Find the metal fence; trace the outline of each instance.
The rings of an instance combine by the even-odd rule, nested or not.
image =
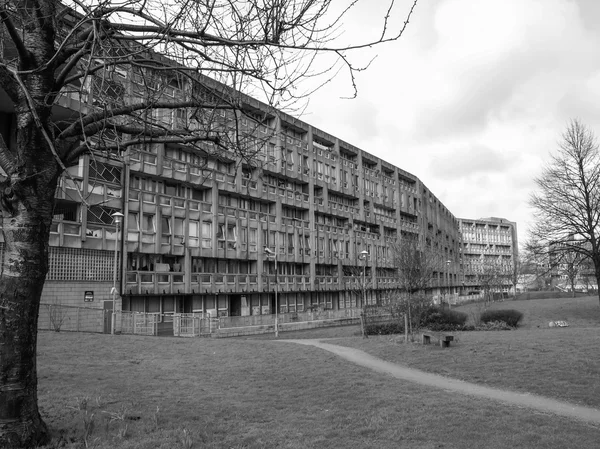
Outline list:
[[[287,313],[279,313],[278,318],[279,324],[328,320],[339,320],[353,318],[359,319],[361,312],[361,308],[349,308],[338,310],[320,310],[303,312]],[[274,325],[275,319],[275,314],[268,314],[264,315],[235,316],[227,317],[219,317],[219,329],[229,328],[255,326],[265,326]]]
[[[211,317],[200,314],[175,314],[173,317],[173,335],[177,337],[192,337],[209,336],[219,328],[219,320],[216,318],[209,318]]]
[[[272,328],[275,323],[275,314],[228,317],[212,317],[206,313],[180,314],[166,313],[168,314],[121,311],[54,304],[41,304],[38,323],[38,330],[110,333],[152,336],[163,335],[172,335],[178,337],[198,337],[215,335],[239,328],[255,328],[259,334],[259,328]],[[309,329],[321,322],[339,322],[359,319],[361,312],[359,308],[337,310],[321,310],[292,313],[280,313],[278,318],[280,327],[289,326],[301,328],[304,322]]]
[[[86,332],[90,332],[101,333],[110,331],[109,322],[111,310],[63,305],[59,304],[40,304],[38,323],[38,330]]]
[[[161,317],[160,313],[147,313],[124,311],[116,311],[113,316],[114,328],[114,333],[141,335],[147,335],[154,336],[158,335],[158,327]]]

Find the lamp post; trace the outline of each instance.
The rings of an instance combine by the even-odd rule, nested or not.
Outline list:
[[[275,263],[275,337],[278,338],[278,299],[278,277],[277,256],[276,252],[271,250],[267,247],[265,247],[264,250],[268,258],[273,258]]]
[[[120,226],[123,220],[124,216],[121,212],[116,212],[111,215],[113,219],[113,223],[115,226],[115,233],[116,237],[115,242],[114,258],[113,275],[113,286],[111,291],[112,295],[112,303],[113,305],[111,321],[111,334],[114,335],[115,331],[116,318],[115,313],[116,298],[117,288],[118,264],[118,255]]]
[[[450,299],[451,279],[451,275],[450,270],[451,260],[447,260],[446,262],[447,268],[447,274],[446,272],[447,280],[447,294],[448,308],[450,308]]]
[[[366,304],[366,266],[367,258],[369,254],[368,251],[364,250],[359,254],[359,259],[363,260],[362,284],[362,303],[363,308]]]

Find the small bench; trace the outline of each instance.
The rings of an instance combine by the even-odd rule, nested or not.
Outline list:
[[[436,332],[422,332],[422,344],[430,344],[432,338],[437,339],[441,347],[450,347],[450,342],[454,340],[454,336],[453,335]]]

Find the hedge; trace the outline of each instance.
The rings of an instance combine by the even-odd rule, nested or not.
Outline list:
[[[421,322],[421,327],[429,329],[433,331],[453,331],[466,330],[465,326],[468,316],[466,313],[438,307],[431,307],[423,314]]]
[[[509,326],[515,328],[518,326],[523,317],[523,313],[517,310],[511,309],[502,309],[494,310],[488,309],[481,314],[480,319],[482,323],[487,323],[496,321],[504,322]]]

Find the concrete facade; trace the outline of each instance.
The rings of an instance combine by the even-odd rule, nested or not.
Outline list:
[[[485,289],[487,284],[493,284],[492,289],[500,293],[514,292],[515,287],[518,252],[517,223],[501,218],[491,217],[479,219],[459,219],[459,226],[462,238],[461,256],[462,260],[461,266],[464,295],[479,293]]]

